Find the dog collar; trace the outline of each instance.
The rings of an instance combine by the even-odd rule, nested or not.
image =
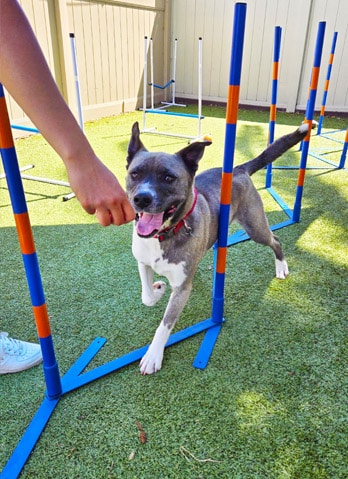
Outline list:
[[[154,237],[155,238],[159,240],[160,243],[166,239],[167,239],[169,233],[176,235],[184,225],[187,235],[191,235],[191,228],[186,224],[186,220],[192,213],[196,205],[198,197],[198,192],[196,188],[194,188],[194,200],[191,208],[179,222],[175,225],[164,229],[159,231]]]

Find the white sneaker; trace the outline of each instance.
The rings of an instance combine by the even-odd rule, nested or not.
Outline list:
[[[33,366],[38,365],[42,360],[42,355],[40,346],[37,344],[16,340],[8,337],[8,333],[0,332],[0,374],[3,374],[19,372],[30,368]]]

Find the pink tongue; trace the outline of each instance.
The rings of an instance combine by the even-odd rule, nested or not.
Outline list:
[[[148,236],[152,234],[155,230],[159,231],[162,225],[163,221],[163,213],[156,214],[142,213],[138,220],[137,227],[137,231],[139,235],[144,236]]]

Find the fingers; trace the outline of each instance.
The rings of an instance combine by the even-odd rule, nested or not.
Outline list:
[[[127,198],[127,201],[125,205],[123,205],[123,210],[125,222],[127,223],[135,219],[135,212],[133,208]]]
[[[100,225],[104,226],[108,226],[112,224],[119,226],[123,224],[127,223],[133,220],[135,216],[135,212],[127,200],[125,203],[119,203],[111,209],[103,208],[99,208],[95,211],[95,215]]]
[[[121,225],[131,221],[135,218],[135,213],[129,201],[126,193],[112,172],[102,164],[98,158],[93,156],[92,171],[87,168],[76,167],[75,163],[69,165],[68,173],[70,185],[75,193],[77,198],[87,213],[95,215],[99,223],[103,226],[109,226],[110,224]]]
[[[98,221],[101,226],[108,226],[113,223],[113,218],[109,210],[102,208],[100,208],[95,211],[95,215]]]

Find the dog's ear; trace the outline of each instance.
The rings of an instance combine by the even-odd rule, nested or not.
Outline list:
[[[147,151],[140,139],[140,133],[139,126],[138,122],[135,122],[132,127],[132,135],[128,146],[127,167],[128,169],[128,167],[135,155],[135,154],[141,150]]]
[[[205,147],[211,145],[212,141],[205,140],[201,141],[196,141],[192,143],[188,146],[176,153],[183,159],[185,164],[192,176],[195,174],[198,168],[198,163],[202,157],[204,153]]]

